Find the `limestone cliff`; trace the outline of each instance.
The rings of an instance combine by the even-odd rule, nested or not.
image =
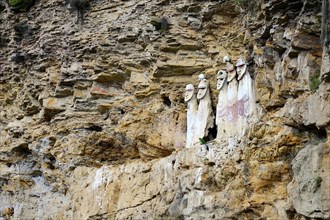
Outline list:
[[[29,1],[29,7],[19,10],[3,0],[0,5],[0,218],[7,219],[330,219],[330,96],[329,1],[307,0],[221,0],[217,1],[177,0],[91,0],[83,10],[83,21],[76,22],[77,11],[65,0],[43,0]],[[227,67],[221,60],[229,54],[235,62],[240,56],[248,60],[248,69],[255,83],[258,122],[250,123],[248,133],[237,143],[218,142],[211,139],[207,144],[185,149],[186,117],[186,106],[183,95],[186,84],[198,85],[198,75],[203,72],[210,83],[213,110],[217,106],[216,72]]]

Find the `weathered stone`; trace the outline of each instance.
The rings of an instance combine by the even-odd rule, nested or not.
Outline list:
[[[138,98],[144,98],[154,95],[158,93],[160,89],[160,86],[155,84],[152,84],[146,88],[147,87],[143,86],[142,87],[141,91],[140,89],[134,93],[134,97],[135,96]]]
[[[71,68],[67,69],[67,72],[71,74],[76,74],[74,73],[80,72],[82,71],[82,67],[81,63],[75,62],[73,62],[70,67]]]
[[[70,96],[73,95],[73,89],[70,87],[64,87],[58,86],[55,91],[55,97],[59,98],[64,97]]]
[[[286,43],[284,39],[284,36],[285,32],[279,28],[277,29],[276,30],[275,34],[273,34],[273,42],[274,40],[273,44],[274,50],[278,51],[279,53],[283,53],[286,49]]]
[[[62,110],[64,111],[71,103],[72,105],[72,95],[71,97],[59,98],[48,98],[43,100],[43,104],[42,106],[46,109]]]
[[[141,73],[139,72],[133,72],[131,73],[130,82],[131,82],[135,84],[143,85],[147,85],[149,84],[151,80],[150,77],[150,73],[148,72]]]
[[[85,24],[74,24],[74,13],[69,10],[64,0],[35,1],[34,8],[23,14],[13,13],[6,4],[0,16],[0,213],[7,207],[14,207],[13,219],[279,219],[312,218],[300,213],[303,202],[316,200],[324,186],[325,176],[315,194],[299,192],[302,197],[293,197],[290,206],[287,184],[298,179],[290,167],[293,157],[304,147],[328,142],[329,136],[329,118],[328,50],[323,50],[323,67],[321,68],[322,51],[316,40],[320,36],[321,1],[314,0],[228,1],[177,1],[159,0],[137,1],[90,1],[90,7],[85,9]],[[221,59],[229,54],[235,61],[241,56],[246,59],[249,72],[256,86],[256,95],[260,117],[257,121],[250,123],[246,134],[238,141],[222,139],[218,144],[212,140],[203,145],[197,144],[184,149],[186,136],[186,106],[182,95],[186,84],[198,85],[198,74],[205,74],[210,83],[211,110],[215,110],[219,93],[216,89],[216,71],[226,68]],[[237,92],[237,81],[235,75],[228,87],[233,103]],[[237,131],[237,122],[231,121],[224,129]],[[26,24],[28,28],[26,33],[18,33],[17,24]],[[319,164],[326,155],[324,150],[319,156],[306,155],[320,160],[311,165]],[[161,20],[166,15],[167,31],[161,31]],[[326,200],[318,200],[314,203],[326,208]],[[236,105],[226,119],[235,115]],[[155,17],[157,23],[155,27],[149,22]],[[329,173],[329,168],[324,165],[324,173]],[[208,131],[215,137],[217,130]]]
[[[155,77],[165,77],[183,75],[191,75],[198,72],[202,71],[211,65],[207,65],[207,63],[201,63],[196,60],[177,61],[171,60],[173,61],[164,62],[158,61],[157,64],[155,71],[153,75]]]
[[[41,112],[41,117],[48,121],[50,121],[54,116],[60,112],[65,111],[68,107],[72,105],[73,98],[69,96],[70,97],[60,98],[48,98],[43,100],[43,108]]]
[[[172,52],[172,53],[176,52],[180,50],[192,50],[190,51],[199,50],[202,48],[202,45],[198,44],[198,42],[181,41],[177,41],[179,42],[170,43],[167,45],[163,45],[160,49],[161,51],[168,52]]]
[[[121,91],[121,89],[117,89],[114,87],[110,86],[107,84],[94,82],[90,90],[90,93],[92,97],[97,97],[95,98],[102,97],[113,97],[117,95],[120,95]]]
[[[28,116],[31,115],[38,113],[40,111],[41,107],[40,103],[34,98],[30,96],[25,108],[26,111]]]
[[[320,50],[321,48],[321,43],[319,37],[312,35],[304,34],[301,34],[293,36],[292,42],[292,46],[294,49],[313,50]]]
[[[326,171],[330,169],[330,152],[328,143],[321,143],[317,145],[308,145],[300,151],[292,162],[293,174],[294,172],[293,180],[288,187],[288,191],[290,195],[291,202],[298,213],[311,218],[317,218],[328,219],[330,216],[330,209],[328,205],[330,202],[330,179]]]
[[[92,78],[93,81],[100,83],[104,83],[119,82],[125,81],[125,80],[127,76],[122,73],[110,73],[112,74],[106,73],[99,73],[101,74],[94,75]]]
[[[90,95],[89,91],[88,90],[78,89],[74,89],[73,93],[74,99],[85,99],[89,97]]]

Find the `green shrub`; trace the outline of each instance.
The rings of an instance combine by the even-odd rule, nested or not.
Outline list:
[[[22,0],[9,0],[9,5],[12,7],[17,7],[24,3],[24,1]]]
[[[8,0],[8,3],[12,10],[13,9],[15,11],[24,12],[28,11],[33,5],[35,2],[35,0]]]
[[[205,145],[206,143],[207,142],[203,139],[205,138],[199,138],[200,143],[201,145]]]
[[[319,75],[320,77],[320,71],[318,70],[315,75],[310,76],[310,80],[309,85],[311,91],[314,92],[318,89],[320,84],[321,84],[321,81]]]

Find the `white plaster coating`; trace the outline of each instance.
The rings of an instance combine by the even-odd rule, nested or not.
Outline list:
[[[238,132],[238,117],[239,119],[238,110],[238,83],[236,79],[234,79],[228,84],[227,93],[227,112],[226,110],[227,116],[227,131],[228,137],[236,137]]]
[[[234,65],[230,63],[227,63],[226,67],[226,71],[228,75],[227,80],[227,82],[231,82],[232,80],[236,78],[236,71]]]
[[[249,125],[249,122],[252,122],[252,120],[256,114],[255,113],[255,109],[256,105],[255,102],[255,98],[252,79],[247,71],[247,69],[246,65],[241,63],[246,63],[240,59],[237,63],[239,75],[241,76],[238,87],[238,107],[237,105],[238,111],[238,128],[239,136],[242,137],[245,133]]]
[[[190,91],[190,89],[193,89],[193,91],[189,93],[189,97],[191,93],[191,96],[188,100],[188,98],[184,100],[187,100],[187,127],[186,142],[186,146],[187,148],[192,147],[193,138],[195,133],[196,128],[195,125],[196,120],[198,111],[198,107],[196,95],[194,92],[194,88],[192,84],[188,84],[186,87],[186,96],[184,97],[187,97],[187,87]]]
[[[236,71],[233,64],[227,63],[227,67],[226,70],[228,73],[228,78],[227,99],[227,107],[226,111],[227,119],[227,137],[229,137],[231,141],[235,140],[237,137],[237,133],[238,125],[237,127],[238,117],[238,106],[237,104],[238,82],[236,79]]]
[[[214,125],[214,115],[212,109],[210,92],[209,87],[209,85],[206,79],[205,79],[200,82],[200,83],[198,87],[199,91],[197,95],[197,98],[201,97],[199,102],[198,109],[196,124],[196,129],[193,143],[199,143],[199,138],[203,138],[208,136],[208,129],[213,127]]]
[[[217,132],[218,130],[217,136],[217,140],[219,140],[223,139],[227,137],[226,133],[227,127],[227,111],[226,113],[227,107],[227,73],[224,71],[220,70],[217,74],[217,89],[219,89],[218,101],[217,108],[216,118]]]
[[[198,86],[198,88],[197,99],[199,100],[203,98],[209,90],[209,88],[208,90],[209,85],[206,79],[203,80],[202,79]]]
[[[185,99],[184,97],[185,102],[189,101],[192,97],[194,93],[194,86],[192,84],[188,84],[187,86],[186,84],[185,95]]]
[[[236,66],[237,68],[238,80],[241,80],[244,75],[247,71],[247,66],[245,61],[241,58],[240,57],[237,61]]]
[[[227,72],[223,70],[219,70],[217,74],[217,90],[221,90],[221,89],[227,82]]]

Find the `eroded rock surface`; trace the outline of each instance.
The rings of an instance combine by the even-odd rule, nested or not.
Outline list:
[[[316,218],[328,219],[330,214],[330,209],[328,205],[330,203],[329,196],[330,192],[329,179],[329,175],[325,172],[329,170],[330,162],[330,149],[328,144],[322,143],[316,145],[308,145],[298,153],[292,164],[294,175],[294,179],[290,184],[288,189],[293,203],[294,208],[307,217]]]
[[[325,41],[321,41],[321,1],[312,0],[276,1],[168,1],[164,0],[90,1],[90,6],[84,10],[84,24],[75,24],[76,13],[66,0],[36,1],[27,13],[13,10],[3,1],[0,5],[0,218],[11,219],[180,219],[284,219],[329,218],[329,172],[330,92],[328,76],[328,34]],[[241,57],[246,60],[248,70],[254,83],[258,120],[251,123],[243,138],[233,141],[211,141],[205,145],[197,144],[191,148],[185,148],[187,117],[183,94],[187,84],[198,85],[198,75],[204,73],[210,84],[211,107],[215,113],[218,100],[216,85],[216,72],[227,67],[221,60],[229,54],[234,64]],[[215,138],[217,132],[209,131]]]

